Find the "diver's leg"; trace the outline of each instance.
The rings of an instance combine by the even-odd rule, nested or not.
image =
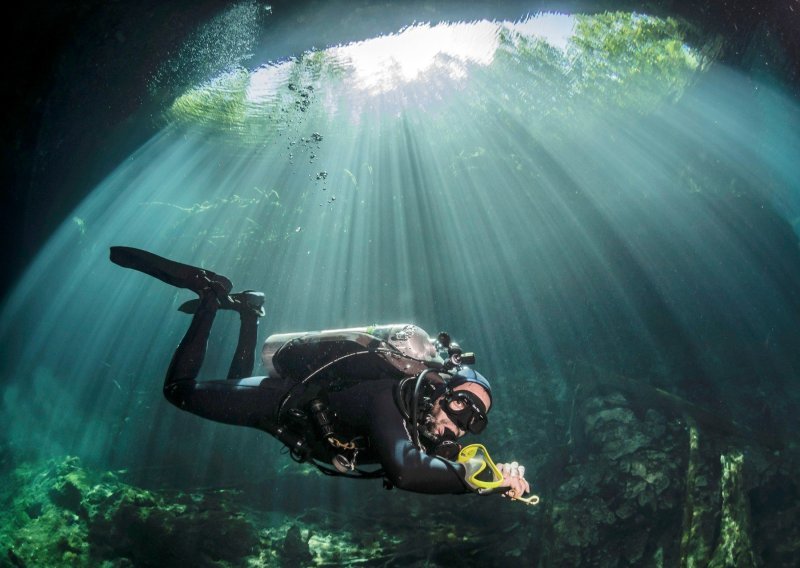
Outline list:
[[[164,394],[167,400],[179,408],[207,419],[228,424],[253,427],[272,433],[276,431],[275,418],[280,401],[293,383],[289,381],[267,379],[260,377],[238,378],[252,373],[258,320],[262,313],[263,294],[251,292],[238,294],[234,302],[230,296],[222,296],[224,292],[211,290],[200,292],[200,297],[194,308],[194,316],[191,324],[174,355],[165,379]],[[234,309],[240,313],[241,321],[239,344],[231,366],[229,378],[238,380],[196,382],[203,360],[212,323],[218,309]],[[257,296],[245,303],[245,296]]]
[[[257,337],[258,318],[264,315],[263,305],[264,299],[263,293],[252,291],[247,291],[234,295],[235,301],[234,305],[240,316],[240,331],[236,350],[231,363],[227,378],[231,381],[251,376],[253,372],[255,357],[255,349]]]
[[[277,431],[277,415],[280,404],[286,394],[296,383],[288,379],[261,377],[249,377],[240,380],[187,381],[176,383],[176,397],[173,403],[181,409],[210,420],[231,425],[251,427],[273,434]]]
[[[294,383],[287,380],[275,380],[264,377],[251,377],[235,380],[195,381],[204,356],[210,329],[219,306],[214,294],[202,294],[190,327],[175,353],[164,383],[164,394],[167,400],[179,408],[210,420],[233,425],[253,427],[274,434],[277,430],[276,418],[280,401]],[[253,366],[258,314],[252,311],[242,312],[242,330],[236,355],[231,365],[231,374],[250,374]],[[229,379],[237,378],[229,374]]]
[[[253,375],[254,356],[257,334],[258,318],[264,315],[263,305],[264,299],[264,293],[249,290],[229,295],[225,302],[220,302],[219,308],[236,311],[240,314],[240,329],[237,347],[227,377],[230,381]],[[184,313],[195,314],[200,306],[200,299],[194,299],[183,303],[178,309]]]
[[[294,383],[290,381],[279,379],[275,380],[264,377],[251,377],[235,380],[195,381],[202,361],[209,332],[217,309],[217,302],[213,298],[207,303],[201,302],[190,327],[174,356],[164,384],[164,394],[168,401],[181,409],[207,419],[227,424],[257,428],[273,435],[277,430],[276,418],[280,401]]]
[[[194,384],[205,356],[209,334],[218,308],[218,298],[213,289],[209,287],[200,292],[200,303],[189,327],[174,354],[167,372],[164,384],[164,393],[167,399],[180,407],[179,401],[174,400],[180,390],[179,385]]]
[[[257,336],[258,316],[254,314],[242,313],[240,316],[240,331],[237,346],[229,370],[227,377],[228,380],[236,380],[245,377],[251,376],[253,372],[255,357],[255,347]]]
[[[208,419],[229,424],[254,427],[272,433],[276,430],[275,417],[283,394],[292,386],[292,382],[254,377],[233,381],[196,381],[205,356],[210,331],[218,309],[230,309],[238,311],[242,317],[242,326],[237,353],[231,366],[232,374],[250,374],[253,366],[258,317],[262,315],[263,294],[248,291],[228,296],[232,286],[228,278],[203,269],[175,262],[142,250],[128,247],[111,247],[111,260],[121,266],[134,269],[155,277],[169,284],[195,291],[200,297],[191,302],[192,321],[174,354],[165,378],[163,390],[168,401],[182,409]]]

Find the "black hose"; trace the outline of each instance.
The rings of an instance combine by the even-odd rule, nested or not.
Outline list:
[[[433,372],[437,372],[433,369],[426,369],[420,373],[417,377],[414,390],[412,402],[412,413],[411,417],[412,437],[414,443],[416,447],[420,447],[419,436],[418,420],[419,396],[423,380],[428,373]]]

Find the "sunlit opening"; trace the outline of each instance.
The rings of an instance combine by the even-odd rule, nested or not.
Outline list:
[[[473,24],[442,24],[434,26],[423,24],[411,26],[394,35],[386,36],[331,49],[329,53],[340,65],[352,67],[354,82],[359,88],[375,93],[392,89],[398,84],[414,81],[437,65],[445,75],[455,78],[462,78],[466,76],[465,64],[489,65],[499,42],[497,37],[498,25],[488,22],[480,22]]]
[[[637,14],[610,16],[575,16],[560,14],[541,14],[513,22],[486,21],[411,25],[397,33],[304,54],[301,58],[266,64],[250,72],[240,67],[192,89],[176,100],[170,112],[171,119],[239,133],[241,140],[260,143],[271,133],[286,131],[293,110],[306,111],[313,100],[320,100],[329,115],[343,111],[344,106],[364,109],[383,94],[390,105],[406,106],[410,96],[424,105],[461,96],[487,73],[502,76],[509,64],[529,75],[528,80],[508,85],[518,92],[520,102],[528,98],[539,117],[572,112],[577,99],[596,100],[599,106],[628,107],[649,114],[666,101],[677,100],[709,58],[686,44],[679,23]]]
[[[376,94],[395,88],[400,84],[418,80],[434,68],[454,79],[464,79],[469,65],[489,66],[501,44],[499,35],[502,30],[512,31],[523,36],[542,39],[553,46],[565,51],[574,29],[575,17],[563,14],[540,14],[517,22],[492,22],[484,20],[479,22],[431,25],[422,23],[412,25],[396,33],[325,50],[325,54],[334,61],[333,65],[351,70],[354,87]],[[251,75],[247,97],[250,102],[269,100],[280,86],[285,84],[291,74],[291,62],[257,68]]]

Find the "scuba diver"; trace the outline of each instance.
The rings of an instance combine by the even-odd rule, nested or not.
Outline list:
[[[484,447],[476,444],[462,448],[457,440],[468,433],[479,434],[485,429],[492,404],[491,386],[485,377],[465,365],[475,360],[442,332],[435,343],[420,327],[406,324],[317,332],[273,335],[266,340],[261,353],[267,376],[253,376],[258,320],[264,313],[264,294],[250,290],[233,294],[230,280],[213,272],[173,261],[139,249],[115,246],[110,249],[110,261],[160,279],[167,284],[195,292],[199,297],[183,304],[178,310],[194,315],[190,325],[172,357],[162,389],[167,400],[179,408],[217,422],[262,429],[284,444],[295,461],[312,463],[325,474],[361,478],[383,478],[386,487],[424,493],[495,493],[531,504],[538,502],[538,496],[522,497],[530,491],[523,466],[516,463],[495,464]],[[238,343],[226,380],[197,381],[215,315],[219,309],[239,312],[240,324]]]

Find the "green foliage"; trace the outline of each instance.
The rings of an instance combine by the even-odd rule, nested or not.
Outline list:
[[[699,54],[685,43],[687,27],[673,18],[663,19],[629,13],[616,12],[587,16],[577,16],[574,34],[563,51],[540,39],[504,29],[500,35],[501,47],[498,53],[495,84],[502,84],[507,93],[505,106],[516,116],[537,116],[537,122],[546,124],[548,116],[562,124],[579,123],[585,120],[593,120],[617,110],[647,114],[655,111],[664,104],[678,99],[701,68]]]
[[[686,26],[672,18],[662,19],[633,13],[615,12],[589,16],[578,16],[574,35],[571,39],[570,55],[580,78],[575,84],[577,92],[588,94],[597,100],[602,97],[620,106],[646,111],[656,108],[662,100],[677,99],[689,83],[693,73],[700,66],[700,58],[685,44]]]

